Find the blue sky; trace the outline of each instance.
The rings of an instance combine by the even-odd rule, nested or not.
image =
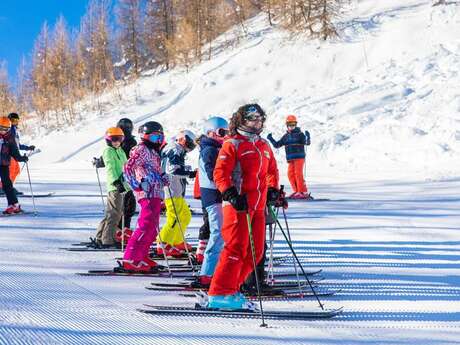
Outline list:
[[[69,26],[74,27],[78,27],[81,17],[84,13],[89,0],[0,0],[0,60],[6,60],[8,64],[8,70],[11,81],[16,74],[17,68],[23,55],[29,59],[33,46],[34,41],[39,33],[44,21],[47,21],[51,28],[60,14],[64,15]]]

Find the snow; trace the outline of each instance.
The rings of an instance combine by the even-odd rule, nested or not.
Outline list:
[[[365,0],[353,3],[340,19],[341,37],[333,42],[321,42],[289,37],[287,33],[267,27],[263,17],[257,17],[249,22],[250,35],[231,50],[223,50],[213,60],[192,68],[189,73],[177,71],[150,74],[118,91],[123,95],[122,101],[114,94],[102,95],[99,100],[105,111],[81,113],[85,120],[74,126],[55,131],[38,128],[36,138],[23,138],[43,150],[29,162],[34,192],[55,192],[54,197],[35,199],[38,215],[0,218],[0,344],[150,344],[160,342],[167,344],[407,344],[458,344],[460,333],[460,242],[459,238],[460,94],[459,90],[460,42],[460,4],[432,7],[428,0],[380,1]],[[148,316],[135,311],[144,304],[192,304],[193,300],[174,293],[149,291],[143,288],[159,278],[131,277],[81,277],[74,273],[113,267],[117,253],[77,253],[58,249],[91,237],[102,216],[102,206],[95,172],[90,163],[93,156],[99,156],[104,146],[103,132],[121,117],[130,117],[138,125],[150,119],[161,121],[170,136],[182,128],[198,131],[206,117],[217,114],[228,116],[243,103],[258,101],[269,114],[266,132],[278,137],[284,132],[284,116],[294,112],[299,118],[301,127],[310,131],[313,140],[308,152],[307,181],[314,196],[331,200],[308,203],[292,202],[287,214],[296,250],[308,270],[323,268],[321,288],[343,290],[335,296],[323,299],[327,308],[345,307],[344,315],[332,320],[312,321],[270,321],[268,329],[259,328],[260,321]],[[319,309],[315,301],[308,299],[285,302],[266,302],[266,308]],[[276,152],[284,185],[288,185],[283,149]],[[190,226],[190,238],[196,238],[201,222],[195,215]],[[279,233],[275,246],[276,255],[289,252]],[[27,174],[22,173],[17,189],[28,191]],[[31,198],[20,198],[24,209],[33,210]],[[196,151],[189,164],[196,165]],[[193,207],[198,207],[196,200],[189,200]]]

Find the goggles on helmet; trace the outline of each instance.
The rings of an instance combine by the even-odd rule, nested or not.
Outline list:
[[[215,132],[217,136],[221,137],[225,137],[228,134],[229,130],[225,128],[218,128]]]
[[[151,132],[153,133],[145,134],[144,133],[143,138],[153,143],[163,143],[164,139],[164,134],[160,132]]]
[[[0,131],[9,131],[10,128],[8,127],[0,126]]]
[[[107,139],[112,142],[122,142],[124,140],[124,136],[116,135],[112,135],[114,136],[108,136],[108,138]]]
[[[261,119],[263,121],[265,121],[265,116],[260,114],[257,109],[256,107],[252,106],[246,110],[246,114],[244,115],[244,119],[249,121],[253,121]]]

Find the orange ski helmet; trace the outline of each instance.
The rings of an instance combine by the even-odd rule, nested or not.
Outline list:
[[[295,115],[289,115],[286,117],[286,121],[284,122],[289,123],[297,123],[297,119]]]
[[[9,118],[8,120],[8,117],[0,117],[0,128],[4,129],[9,130],[11,126],[11,122]]]
[[[124,137],[124,133],[122,129],[118,127],[111,127],[106,131],[105,138],[106,140],[111,141],[123,141]]]

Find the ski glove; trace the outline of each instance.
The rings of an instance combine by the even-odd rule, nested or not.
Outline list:
[[[126,192],[126,190],[123,184],[120,180],[119,178],[118,180],[114,181],[113,184],[116,188],[118,193],[121,193],[119,194]]]
[[[92,163],[95,168],[104,168],[105,166],[104,162],[102,157],[98,158],[97,157],[93,157]]]
[[[272,133],[270,133],[267,135],[267,139],[272,140],[273,140],[273,138]]]
[[[150,185],[148,181],[144,179],[142,179],[140,185],[141,189],[146,193],[149,193],[150,187]]]
[[[237,189],[233,186],[223,192],[222,196],[223,200],[228,201],[233,207],[236,211],[240,212],[244,212],[248,211],[248,204],[246,195],[239,195]]]
[[[190,171],[189,174],[189,178],[193,179],[194,178],[195,178],[197,174],[197,170],[192,170],[194,171]]]
[[[25,155],[19,157],[21,158],[17,160],[20,162],[28,162],[29,158]]]
[[[277,189],[273,187],[269,187],[267,191],[267,204],[271,206],[275,205],[276,201],[280,198],[280,191]]]
[[[34,151],[36,147],[34,145],[30,145],[30,147],[29,145],[27,150],[32,151]]]

